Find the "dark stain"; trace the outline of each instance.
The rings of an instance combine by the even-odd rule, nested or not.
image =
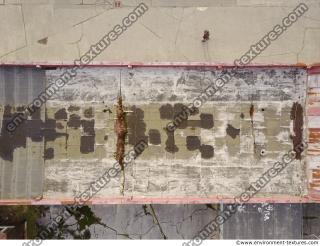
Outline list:
[[[199,149],[201,144],[200,142],[200,138],[197,136],[187,136],[186,141],[186,145],[187,149],[191,151]]]
[[[38,43],[44,45],[46,45],[48,41],[48,37],[38,40]]]
[[[67,126],[73,128],[77,129],[78,128],[79,128],[81,124],[80,117],[80,116],[76,114],[72,114],[71,116],[70,114],[70,118],[68,122],[67,121]]]
[[[17,112],[23,112],[25,109],[25,107],[23,106],[18,106],[16,109]]]
[[[240,129],[234,128],[232,125],[228,124],[227,127],[226,131],[229,136],[234,139],[239,135],[240,131]]]
[[[170,96],[169,101],[175,101],[178,97],[177,96],[173,94],[173,95]]]
[[[41,118],[41,108],[33,107],[34,112],[31,116],[31,119],[33,120],[37,119],[35,120],[40,120]]]
[[[187,126],[191,127],[195,127],[193,128],[197,127],[201,127],[201,120],[188,120],[187,122]]]
[[[201,145],[200,149],[201,155],[202,158],[204,159],[208,159],[213,157],[214,155],[214,148],[212,146],[208,145]]]
[[[56,122],[56,128],[59,129],[64,129],[64,127],[62,123],[60,122]]]
[[[160,133],[158,130],[154,129],[150,129],[149,132],[149,140],[151,144],[157,145],[161,144],[161,140]]]
[[[127,133],[128,139],[128,143],[132,145],[135,145],[142,141],[148,142],[148,136],[145,135],[146,131],[146,125],[144,121],[144,111],[136,106],[132,106],[130,110],[133,112],[127,115],[127,121],[128,135]]]
[[[108,139],[108,135],[105,135],[104,138],[105,141],[109,140]]]
[[[106,109],[104,109],[103,112],[106,113],[107,112],[112,113],[112,111],[108,108]]]
[[[162,101],[164,98],[164,94],[160,94],[156,97],[156,101]]]
[[[84,136],[81,136],[80,143],[80,152],[83,154],[87,154],[93,152],[94,152],[95,136],[95,129],[94,131],[95,121],[93,120],[81,120],[81,125],[83,129],[83,132]]]
[[[172,132],[166,131],[167,135],[167,139],[165,144],[166,144],[165,150],[168,152],[173,153],[178,152],[179,148],[175,145],[174,134],[174,132]]]
[[[89,108],[84,110],[84,116],[87,118],[92,118],[94,116],[93,113],[93,108],[91,107]]]
[[[81,124],[83,128],[83,131],[85,135],[95,135],[95,132],[94,128],[95,124],[95,120],[81,120]]]
[[[295,102],[292,107],[290,117],[291,120],[293,120],[293,126],[294,136],[291,136],[293,143],[293,149],[295,150],[296,154],[296,158],[297,160],[301,160],[301,150],[299,150],[298,146],[302,143],[303,129],[303,109],[301,105],[297,102]]]
[[[44,123],[41,119],[26,120],[21,123],[16,129],[13,133],[9,133],[6,128],[8,123],[17,116],[22,113],[12,112],[12,106],[6,105],[4,109],[0,139],[0,157],[4,160],[13,162],[13,153],[15,149],[21,147],[26,148],[26,144],[28,136],[33,142],[40,142],[44,140],[45,142],[54,140],[59,137],[67,137],[68,135],[64,133],[57,133],[55,129],[56,127],[56,121],[53,119],[46,119]]]
[[[70,112],[79,111],[80,109],[80,107],[71,105],[70,107],[69,105],[68,111]]]
[[[213,116],[212,114],[200,114],[201,126],[201,128],[208,129],[214,128],[213,127],[214,125]]]
[[[244,114],[242,112],[240,115],[241,120],[242,119],[244,119]]]
[[[162,105],[159,109],[160,114],[160,118],[163,119],[172,120],[173,118],[173,109],[172,105],[168,104],[164,105]]]
[[[57,120],[63,120],[67,119],[67,113],[65,108],[59,110],[55,113],[54,118]]]
[[[249,110],[249,112],[251,120],[252,122],[253,120],[254,113],[255,109],[254,111],[254,106],[252,103]]]
[[[87,154],[93,152],[94,152],[94,146],[95,140],[95,136],[81,136],[80,143],[80,152],[83,154]]]
[[[44,154],[44,158],[45,160],[49,160],[54,158],[54,149],[53,148],[49,148],[45,150]]]

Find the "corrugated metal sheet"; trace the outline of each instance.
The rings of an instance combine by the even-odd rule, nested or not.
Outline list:
[[[25,106],[31,102],[44,90],[46,82],[45,77],[45,71],[33,68],[13,67],[0,67],[0,126],[1,130],[0,141],[1,146],[0,171],[0,199],[28,198],[34,198],[42,195],[42,187],[44,166],[43,153],[44,141],[34,141],[26,136],[36,127],[22,127],[12,135],[7,132],[6,125],[12,118],[12,114],[18,110],[20,106]],[[36,119],[28,119],[34,121],[44,120],[44,107]]]

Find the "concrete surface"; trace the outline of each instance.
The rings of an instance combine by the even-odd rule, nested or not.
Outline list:
[[[93,62],[97,63],[125,62],[193,62],[224,63],[233,64],[234,59],[241,57],[249,48],[253,44],[259,41],[263,37],[291,11],[295,8],[299,1],[269,0],[218,0],[214,1],[202,0],[177,0],[173,1],[165,0],[145,0],[150,9],[138,22],[134,24],[118,39]],[[87,50],[125,17],[141,1],[121,0],[121,7],[115,7],[113,1],[97,0],[3,0],[0,4],[0,15],[4,21],[0,22],[0,31],[2,35],[0,42],[0,63],[71,63]],[[305,0],[310,9],[277,40],[253,61],[253,63],[274,64],[274,63],[291,64],[301,63],[310,64],[319,63],[320,59],[320,22],[319,18],[320,8],[320,0]],[[209,42],[205,43],[201,42],[204,29],[209,29],[211,34]]]
[[[42,148],[45,164],[43,190],[43,199],[62,201],[72,201],[73,197],[87,189],[95,180],[114,164],[115,143],[116,137],[114,131],[116,97],[121,89],[127,114],[128,134],[126,151],[130,150],[138,140],[145,139],[149,146],[136,160],[125,169],[126,176],[124,197],[120,194],[121,181],[119,177],[110,181],[94,198],[96,202],[114,203],[119,198],[127,199],[138,198],[143,203],[157,197],[163,202],[173,202],[176,198],[180,198],[180,203],[191,198],[196,202],[212,201],[221,197],[233,197],[245,189],[277,161],[281,161],[282,157],[294,145],[289,135],[296,134],[291,116],[295,103],[305,108],[306,85],[307,75],[304,68],[256,68],[238,69],[234,77],[192,117],[178,128],[173,135],[168,135],[164,128],[173,117],[172,112],[179,112],[182,104],[187,105],[213,81],[227,71],[226,69],[154,68],[85,68],[79,71],[78,76],[71,81],[47,102],[45,106],[46,118],[39,125],[34,134],[46,144]],[[280,196],[302,198],[307,194],[306,161],[303,153],[301,160],[295,160],[278,176],[271,181],[256,197],[262,199],[276,199]],[[62,70],[46,70],[46,85],[58,78]],[[27,149],[17,146],[13,148],[13,163],[26,162],[19,159],[19,152]],[[306,137],[305,113],[301,113],[301,138]],[[30,198],[30,196],[18,197],[2,189],[2,198]],[[4,166],[8,168],[13,166],[10,158]],[[17,176],[11,173],[13,187]],[[48,135],[41,134],[43,129],[50,130]],[[194,147],[192,139],[200,143]],[[255,109],[251,119],[250,108]],[[12,108],[10,112],[14,113],[17,108]],[[6,171],[5,178],[10,178]],[[9,137],[1,135],[5,140]],[[2,105],[2,110],[8,106]],[[261,156],[261,150],[266,152]],[[17,170],[23,167],[19,165]]]
[[[98,206],[90,206],[92,212],[107,226],[99,225],[93,225],[89,227],[91,234],[91,239],[164,239],[165,236],[168,239],[190,239],[208,223],[216,217],[218,212],[215,208],[219,206],[193,205],[153,205],[155,217],[152,212],[149,205],[100,205]],[[63,206],[50,206],[50,210],[46,213],[46,217],[41,218],[39,221],[41,225],[45,225],[50,222],[53,218],[62,213]],[[219,230],[210,236],[213,239],[220,239]],[[71,218],[64,224],[71,225],[75,223],[74,219]],[[155,221],[158,220],[159,224]]]
[[[302,239],[304,230],[303,225],[303,204],[269,204],[263,203],[261,204],[247,204],[240,208],[236,214],[223,224],[223,239]]]

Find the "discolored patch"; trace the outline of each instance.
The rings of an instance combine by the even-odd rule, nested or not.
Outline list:
[[[108,139],[108,135],[105,135],[104,138],[105,141],[109,140]]]
[[[228,124],[227,127],[226,132],[230,137],[234,139],[239,135],[240,131],[240,129],[234,128],[232,125]]]
[[[241,119],[245,119],[243,118],[245,117],[243,113],[241,113],[240,116]]]
[[[56,124],[56,128],[59,129],[64,129],[64,127],[62,123],[61,122],[57,122]]]
[[[80,107],[71,105],[71,106],[68,107],[68,111],[70,112],[79,111],[80,109]]]
[[[57,120],[63,120],[67,119],[67,113],[65,108],[59,110],[55,113],[54,118]]]
[[[22,112],[26,109],[25,106],[19,106],[15,109],[17,110],[15,111]]]
[[[38,43],[44,45],[46,45],[48,41],[48,37],[38,40]]]
[[[89,135],[95,135],[95,131],[94,128],[95,124],[95,120],[81,120],[81,126],[82,124],[84,134]]]
[[[127,118],[127,122],[128,134],[127,133],[128,139],[128,143],[132,145],[135,145],[142,141],[148,142],[148,136],[145,135],[146,131],[146,124],[144,121],[144,111],[136,106],[132,106],[131,109],[132,113],[129,113],[126,118]]]
[[[201,155],[202,158],[204,159],[208,159],[213,157],[214,155],[214,148],[212,146],[208,145],[201,145],[200,149]]]
[[[53,119],[46,119],[44,123],[41,119],[37,119],[31,120],[25,119],[16,129],[12,134],[8,132],[6,128],[8,123],[13,119],[19,114],[21,115],[21,113],[12,113],[12,106],[6,105],[4,109],[0,139],[0,157],[4,160],[13,161],[13,154],[15,149],[21,147],[26,148],[27,138],[28,136],[33,142],[48,141],[52,141],[59,137],[63,136],[67,137],[68,135],[64,133],[57,133],[55,129],[56,125],[56,121]]]
[[[186,141],[186,145],[187,149],[191,151],[199,149],[201,144],[200,142],[200,138],[197,136],[187,136]]]
[[[75,129],[79,128],[81,124],[80,117],[80,116],[76,114],[72,114],[71,116],[70,114],[70,118],[68,122],[67,121],[67,126],[70,127],[75,128]]]
[[[94,146],[95,140],[95,136],[81,136],[80,143],[80,152],[83,154],[87,154],[93,152],[94,152]]]
[[[174,113],[172,105],[168,104],[165,105],[162,105],[159,109],[160,114],[160,118],[163,119],[172,120],[173,118],[173,111]]]
[[[165,143],[166,145],[165,150],[168,152],[173,153],[178,152],[179,148],[175,145],[174,134],[174,132],[172,132],[166,131],[167,135],[167,139]]]
[[[213,116],[212,114],[200,114],[201,126],[201,128],[208,129],[214,128],[213,127],[214,125]]]
[[[93,110],[93,108],[91,107],[89,108],[84,110],[84,115],[86,118],[90,118],[94,117]]]
[[[161,139],[160,132],[158,130],[154,129],[150,129],[149,132],[149,140],[151,144],[157,145],[161,144]]]
[[[34,120],[40,120],[41,118],[41,108],[34,107],[34,111],[31,115],[31,119]]]
[[[49,148],[45,150],[44,154],[44,158],[45,160],[49,160],[54,158],[54,149],[53,148]]]

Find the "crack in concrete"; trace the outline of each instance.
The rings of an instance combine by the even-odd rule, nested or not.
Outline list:
[[[162,37],[157,34],[152,30],[148,27],[142,23],[140,23],[140,24],[153,34],[160,39],[162,39]]]
[[[152,204],[149,204],[150,210],[151,211],[150,213],[147,209],[147,205],[145,205],[147,204],[143,205],[143,209],[145,217],[146,216],[152,216],[153,220],[153,223],[157,225],[161,234],[163,238],[164,239],[168,239],[163,230],[157,216],[153,207]]]

